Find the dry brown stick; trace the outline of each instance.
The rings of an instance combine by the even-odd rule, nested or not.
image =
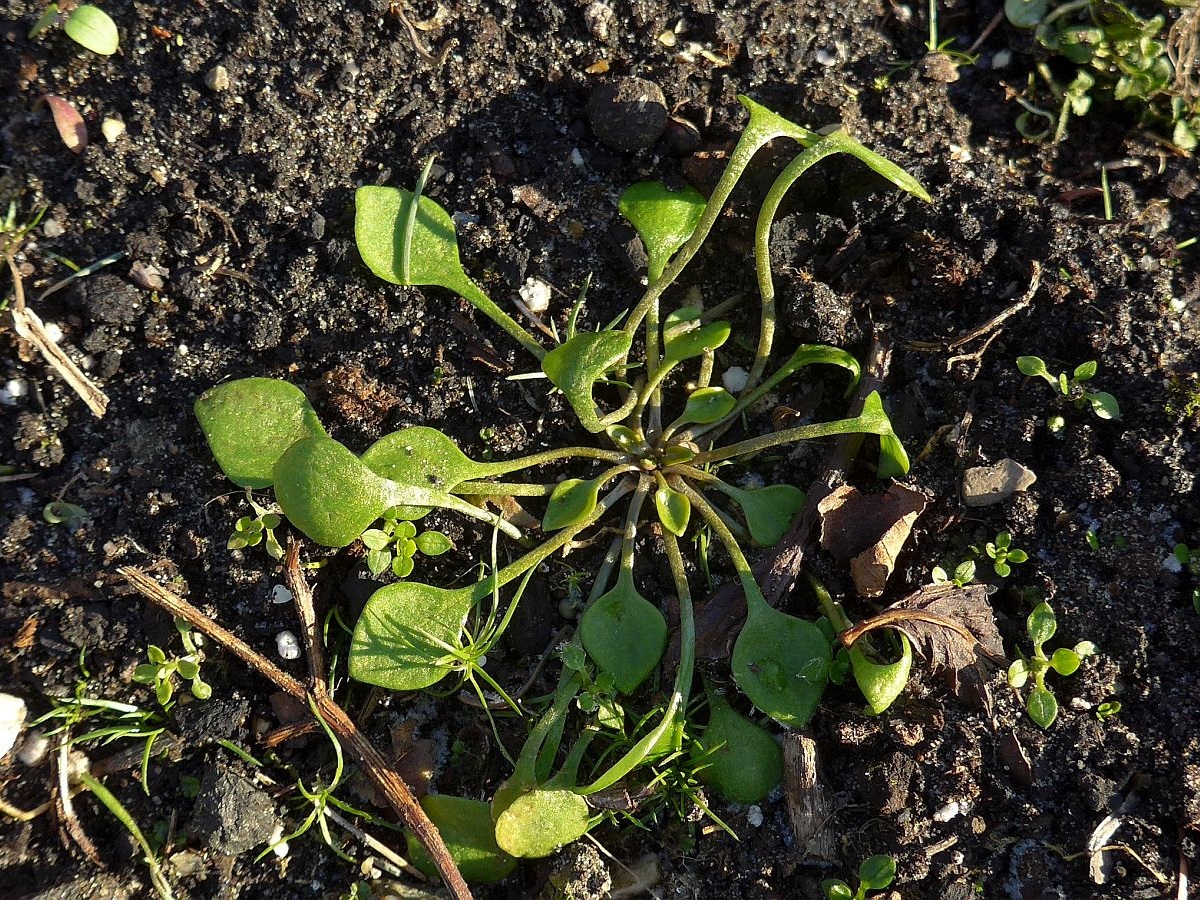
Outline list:
[[[754,575],[769,605],[777,606],[791,590],[801,569],[805,552],[818,527],[817,505],[842,482],[847,468],[862,439],[862,435],[850,434],[839,437],[827,455],[822,473],[809,491],[804,505],[788,533],[773,550],[763,555],[753,567]],[[739,583],[735,580],[718,588],[698,611],[696,619],[696,651],[699,656],[711,659],[727,658],[740,631],[738,625],[746,616],[746,602]],[[846,415],[858,415],[868,394],[880,389],[891,360],[891,341],[886,335],[876,334],[873,338],[855,399]]]
[[[311,700],[321,717],[346,745],[399,816],[404,825],[412,830],[435,864],[454,900],[471,900],[471,892],[454,863],[440,835],[403,780],[389,765],[346,713],[328,694],[322,677],[315,678],[310,690],[184,599],[169,591],[133,567],[119,567],[118,572],[141,594],[169,613],[182,619],[220,644],[283,691],[300,700]],[[307,595],[311,606],[311,591]]]
[[[104,416],[109,400],[108,396],[93,383],[48,335],[40,318],[31,310],[26,307],[22,277],[12,255],[8,253],[6,258],[14,284],[14,303],[10,312],[17,335],[37,348],[46,361],[84,401],[97,418]]]

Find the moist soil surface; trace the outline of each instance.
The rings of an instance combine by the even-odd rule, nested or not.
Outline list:
[[[895,897],[913,898],[1174,897],[1196,854],[1200,809],[1200,621],[1188,573],[1168,564],[1175,543],[1200,544],[1196,435],[1200,281],[1196,274],[1200,197],[1194,160],[1166,147],[1126,109],[1100,103],[1057,144],[1032,144],[1017,134],[1014,95],[1033,69],[1029,38],[1002,24],[983,41],[975,66],[926,57],[924,11],[878,2],[609,3],[449,0],[445,3],[104,3],[121,31],[120,53],[104,58],[75,46],[60,29],[27,39],[42,4],[7,0],[0,7],[0,198],[25,218],[47,209],[15,259],[31,306],[111,400],[98,419],[3,318],[0,328],[0,460],[8,476],[0,485],[0,686],[40,717],[87,678],[83,695],[158,709],[151,689],[130,679],[150,643],[179,651],[171,620],[129,589],[117,566],[145,569],[300,678],[304,661],[280,659],[275,636],[298,628],[291,605],[271,602],[282,570],[260,547],[231,552],[225,545],[247,502],[219,473],[190,409],[199,393],[227,379],[262,374],[302,385],[333,436],[359,452],[381,435],[414,423],[444,429],[472,458],[501,458],[587,438],[544,382],[505,380],[532,367],[514,341],[448,292],[391,287],[369,274],[353,242],[353,191],[362,184],[412,185],[428,153],[438,157],[427,191],[456,216],[465,267],[506,307],[531,276],[554,287],[548,315],[560,328],[589,273],[586,325],[599,328],[640,296],[645,255],[615,207],[621,189],[647,177],[710,190],[745,119],[738,93],[814,129],[837,123],[923,181],[933,203],[899,194],[855,162],[828,161],[793,188],[773,235],[782,324],[778,348],[829,341],[862,356],[875,335],[893,347],[883,393],[914,463],[904,482],[928,498],[882,598],[860,600],[844,566],[812,548],[806,560],[857,619],[912,592],[1005,530],[1030,558],[1000,579],[985,556],[978,565],[1009,659],[1030,651],[1024,618],[1044,598],[1059,615],[1054,648],[1090,639],[1099,649],[1073,677],[1050,676],[1060,715],[1047,731],[1032,722],[999,666],[988,669],[990,705],[959,698],[920,662],[898,703],[872,718],[852,685],[829,689],[809,729],[832,810],[826,859],[797,844],[784,791],[749,809],[705,796],[737,841],[701,814],[596,830],[610,873],[654,862],[643,891],[658,897],[820,897],[819,879],[851,876],[868,854],[896,857]],[[295,785],[331,778],[334,756],[321,734],[267,750],[262,735],[300,715],[238,661],[209,644],[202,670],[214,699],[176,703],[142,784],[140,741],[77,744],[155,846],[179,897],[342,897],[364,877],[376,895],[421,896],[436,885],[380,873],[377,854],[349,839],[342,861],[311,832],[256,861],[278,821],[288,835],[308,814]],[[147,870],[126,829],[87,792],[75,795],[73,822],[56,809],[17,819],[58,796],[57,744],[40,749],[27,730],[0,763],[2,897],[152,896]],[[380,696],[343,682],[338,694],[378,747],[421,789],[486,798],[509,772],[485,718],[457,696]],[[764,151],[667,305],[747,296],[746,323],[757,328],[752,241],[755,209],[790,146]],[[518,623],[490,666],[506,686],[520,685],[565,623],[558,609],[574,572],[594,572],[600,549],[580,548],[533,580]],[[336,554],[306,543],[321,608],[352,623],[370,589],[360,548]],[[1118,398],[1121,418],[1105,421],[1016,369],[1018,355],[1040,355],[1055,373],[1095,359],[1094,387]],[[960,493],[964,471],[1010,458],[1028,467],[1037,481],[999,504],[966,507]],[[489,530],[435,515],[456,549],[417,572],[434,584],[460,579],[489,554]],[[964,49],[986,30],[1000,3],[939,3],[941,35]],[[785,383],[775,405],[839,417],[841,389],[812,378]],[[549,896],[553,860],[526,863],[481,897]],[[758,474],[808,488],[825,450],[818,446],[776,455]],[[81,113],[90,143],[78,154],[63,146],[42,97],[59,94]],[[673,120],[631,114],[618,103],[631,75],[657,84]],[[338,794],[386,820],[390,814],[353,768]],[[718,370],[750,363],[753,330],[718,353]],[[48,524],[42,508],[58,499],[87,510],[82,524]],[[70,270],[119,253],[119,261],[38,299]],[[604,873],[575,877],[568,897],[604,896]],[[1102,859],[1089,855],[1088,841],[1108,815],[1117,821]],[[808,589],[797,589],[785,608],[809,619],[817,614]],[[848,476],[867,493],[881,489],[864,457]],[[705,660],[704,671],[736,699],[724,662]],[[643,592],[665,595],[665,563],[653,563]],[[502,718],[499,735],[515,753],[524,726]],[[770,408],[745,423],[752,434],[771,429]],[[712,577],[731,578],[727,556],[713,551]],[[660,542],[648,532],[645,559],[662,560]],[[264,767],[237,757],[217,739],[247,749]],[[1106,212],[1099,166],[1112,163]],[[161,269],[156,288],[131,269]],[[371,829],[403,854],[398,833]],[[553,665],[532,693],[551,690]]]

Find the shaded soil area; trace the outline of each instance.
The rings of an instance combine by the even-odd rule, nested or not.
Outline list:
[[[738,841],[702,817],[662,817],[647,831],[599,828],[614,877],[649,851],[658,858],[654,897],[818,897],[821,877],[848,877],[873,852],[896,856],[901,898],[1175,897],[1181,870],[1196,870],[1200,796],[1200,622],[1191,575],[1168,564],[1175,543],[1199,544],[1200,249],[1179,245],[1200,234],[1200,185],[1194,160],[1164,149],[1123,109],[1099,106],[1055,146],[1029,144],[1015,132],[1012,92],[1029,74],[1028,40],[1001,25],[954,81],[925,56],[923,10],[906,22],[891,3],[687,2],[540,3],[516,0],[385,3],[105,3],[121,32],[121,52],[107,59],[80,49],[59,30],[29,41],[39,3],[0,3],[0,203],[47,212],[16,259],[32,306],[112,400],[99,419],[0,321],[0,461],[15,478],[0,483],[0,685],[39,717],[87,675],[86,695],[155,709],[153,692],[131,679],[149,644],[178,647],[172,623],[123,584],[117,565],[146,568],[300,677],[304,663],[278,659],[277,634],[297,628],[290,605],[272,602],[280,567],[259,550],[226,550],[235,521],[249,509],[216,468],[190,410],[195,397],[215,383],[252,374],[285,378],[305,388],[332,435],[358,452],[384,433],[415,423],[441,427],[474,459],[537,452],[576,428],[561,398],[507,375],[529,370],[515,343],[448,293],[386,286],[361,265],[353,238],[353,189],[364,184],[411,185],[428,153],[438,154],[428,192],[455,215],[466,268],[504,303],[532,276],[554,286],[550,314],[561,326],[588,274],[587,326],[605,324],[640,296],[645,254],[615,207],[621,189],[646,177],[710,189],[744,121],[738,93],[812,128],[838,123],[922,180],[934,202],[898,195],[856,163],[831,161],[798,182],[780,216],[773,247],[783,320],[779,349],[822,340],[862,354],[876,332],[889,336],[894,353],[884,392],[914,465],[905,483],[929,498],[879,605],[906,595],[1005,530],[1030,557],[1003,580],[980,562],[1009,659],[1029,650],[1024,619],[1041,598],[1054,605],[1060,630],[1050,648],[1092,640],[1100,650],[1071,678],[1050,677],[1061,711],[1049,731],[1033,725],[1000,668],[991,673],[991,711],[960,701],[920,664],[899,703],[873,718],[851,686],[829,690],[810,729],[833,808],[834,859],[815,860],[797,845],[782,791],[753,809],[710,803]],[[202,667],[215,699],[178,703],[142,789],[140,743],[82,747],[162,855],[181,897],[342,897],[363,873],[308,835],[256,862],[278,819],[287,835],[308,814],[293,784],[330,777],[333,753],[320,735],[281,747],[262,771],[215,742],[222,739],[265,757],[259,737],[296,714],[234,660],[213,649]],[[88,793],[73,805],[104,866],[89,861],[54,810],[24,821],[0,815],[0,897],[150,896],[147,872],[127,832]],[[412,779],[483,798],[509,773],[484,718],[454,697],[377,697],[345,685],[347,706]],[[754,292],[753,215],[790,147],[765,150],[678,288],[711,303]],[[583,549],[537,577],[493,674],[519,685],[564,623],[558,609],[575,572],[594,572],[597,551]],[[1106,422],[1016,370],[1017,356],[1040,355],[1056,373],[1095,359],[1094,387],[1118,398],[1122,418]],[[0,798],[15,811],[35,809],[58,791],[53,756],[26,743],[0,760]],[[624,75],[657,83],[673,120],[640,151],[613,150],[645,126],[595,93]],[[370,589],[359,549],[332,555],[316,576],[321,605],[352,623]],[[1037,482],[996,506],[965,507],[959,490],[965,470],[1009,458],[1030,468]],[[419,572],[436,584],[461,578],[486,557],[490,533],[450,516],[432,517],[457,549]],[[965,47],[984,31],[1001,3],[942,3],[941,32]],[[62,95],[82,113],[91,143],[77,156],[62,145],[41,96]],[[825,450],[809,446],[764,463],[763,477],[809,487]],[[802,379],[781,390],[778,405],[841,415],[836,391]],[[857,619],[879,607],[856,596],[846,569],[815,552],[811,564]],[[524,897],[545,891],[552,862],[530,863],[482,896]],[[1120,825],[1107,839],[1105,884],[1092,877],[1087,841],[1110,813]],[[84,507],[88,521],[74,528],[45,521],[42,507],[58,499]],[[37,300],[70,270],[120,252],[120,261]],[[720,351],[718,369],[750,364],[753,338]],[[417,881],[382,877],[375,894],[422,895]],[[129,274],[133,265],[160,267],[164,284],[153,291]],[[353,772],[344,793],[354,807],[377,801]],[[1098,166],[1110,163],[1112,217],[1105,216]],[[801,589],[787,608],[811,618],[816,607]],[[955,342],[1016,304],[1016,311],[969,341]],[[752,434],[772,428],[769,408],[747,422]],[[714,553],[713,576],[729,579],[728,559]],[[991,67],[997,51],[1017,50],[1008,68]],[[100,129],[111,118],[125,127],[110,141]],[[666,566],[645,576],[665,593]]]

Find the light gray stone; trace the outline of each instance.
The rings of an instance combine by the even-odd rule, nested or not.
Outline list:
[[[990,466],[968,469],[964,474],[962,484],[962,492],[964,503],[969,507],[980,507],[998,504],[1009,498],[1015,493],[1027,490],[1036,480],[1035,473],[1021,464],[1011,459],[1005,458]]]

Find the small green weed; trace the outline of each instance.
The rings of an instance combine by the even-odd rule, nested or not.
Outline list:
[[[951,575],[941,566],[934,567],[931,574],[933,584],[952,583],[959,588],[964,588],[975,580],[976,570],[976,563],[974,559],[969,559],[958,564]]]
[[[212,694],[212,687],[202,680],[200,673],[200,666],[204,658],[190,625],[180,618],[175,618],[174,623],[184,645],[185,655],[178,657],[168,657],[164,650],[155,645],[149,645],[147,649],[148,663],[140,664],[135,670],[133,679],[140,683],[153,685],[158,703],[168,708],[174,694],[174,680],[176,675],[190,682],[190,693],[199,700],[209,699]]]
[[[865,900],[867,892],[883,890],[893,883],[896,873],[896,863],[894,858],[889,855],[874,855],[861,862],[858,872],[858,886],[853,891],[847,882],[837,879],[829,879],[822,881],[821,886],[827,900]]]
[[[1046,687],[1045,678],[1048,671],[1052,670],[1065,677],[1077,671],[1083,658],[1098,653],[1095,645],[1089,641],[1081,641],[1072,649],[1060,648],[1047,658],[1043,646],[1055,635],[1057,625],[1055,614],[1049,604],[1043,601],[1032,611],[1027,620],[1027,631],[1033,645],[1033,657],[1022,657],[1011,664],[1008,673],[1008,684],[1019,691],[1032,676],[1035,685],[1026,700],[1026,709],[1031,719],[1043,729],[1048,729],[1057,717],[1058,705],[1053,693]]]
[[[111,55],[117,51],[119,44],[119,34],[113,20],[101,9],[90,4],[70,5],[64,2],[62,11],[58,3],[50,3],[28,33],[28,38],[31,39],[57,25],[61,25],[66,34],[77,44],[98,54]]]
[[[1010,532],[1004,531],[997,533],[994,541],[987,542],[984,547],[984,552],[988,558],[992,560],[995,573],[1002,578],[1007,578],[1011,573],[1011,566],[1028,561],[1028,554],[1024,551],[1011,546],[1012,536]]]
[[[1071,399],[1076,408],[1090,407],[1093,413],[1099,418],[1107,420],[1120,418],[1119,402],[1110,393],[1088,391],[1081,385],[1095,376],[1098,367],[1096,361],[1088,361],[1077,366],[1071,376],[1061,371],[1057,377],[1050,374],[1044,361],[1037,356],[1020,356],[1016,362],[1018,369],[1024,374],[1030,377],[1040,377],[1065,398]]]
[[[362,543],[368,548],[367,564],[372,576],[378,577],[389,569],[399,579],[407,578],[414,570],[414,556],[418,553],[427,556],[440,556],[454,547],[449,538],[437,531],[427,531],[419,533],[411,521],[400,519],[390,510],[384,514],[381,528],[368,528],[361,536]]]

